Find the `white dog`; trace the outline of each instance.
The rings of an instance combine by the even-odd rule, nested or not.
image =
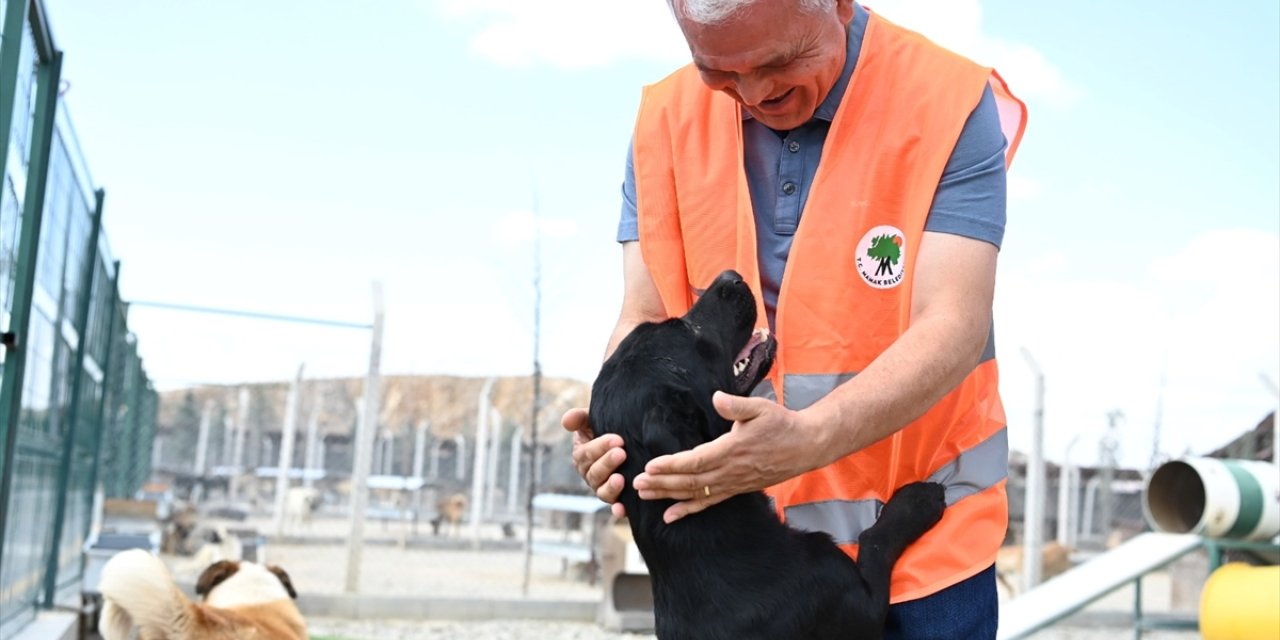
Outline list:
[[[131,549],[113,556],[103,568],[99,588],[104,601],[99,627],[103,640],[128,640],[133,629],[137,628],[139,640],[307,640],[306,623],[293,602],[296,593],[287,574],[281,568],[246,562],[221,561],[207,568],[197,581],[196,590],[203,602],[192,602],[176,587],[164,563],[143,549]]]
[[[286,527],[292,530],[305,530],[310,528],[313,513],[318,509],[322,502],[322,497],[319,490],[311,487],[292,487],[287,490],[285,501]]]

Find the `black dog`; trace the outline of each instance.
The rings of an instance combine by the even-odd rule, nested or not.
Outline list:
[[[781,523],[762,492],[739,495],[667,526],[661,516],[672,500],[640,500],[631,483],[651,458],[688,449],[729,432],[732,423],[718,415],[711,402],[715,390],[744,396],[767,375],[777,348],[772,338],[752,334],[757,316],[754,295],[736,272],[726,271],[709,287],[684,317],[638,325],[604,364],[594,384],[589,414],[596,434],[619,433],[628,455],[621,469],[627,487],[621,496],[635,540],[652,576],[657,636],[664,640],[881,638],[888,609],[891,570],[902,551],[940,520],[945,505],[942,485],[918,482],[901,488],[884,507],[877,523],[860,535],[859,561],[855,564],[826,533],[797,531]]]

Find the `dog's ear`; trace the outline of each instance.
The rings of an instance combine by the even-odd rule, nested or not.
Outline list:
[[[692,393],[687,390],[680,390],[661,404],[650,407],[646,412],[641,431],[641,444],[653,456],[672,454],[695,446],[708,440],[707,420]]]
[[[196,594],[202,597],[207,597],[215,587],[236,573],[239,569],[239,563],[234,561],[222,560],[212,564],[203,571],[196,582]]]
[[[287,572],[277,565],[268,565],[267,569],[277,577],[285,588],[291,599],[297,599],[297,593]]]
[[[699,358],[704,362],[716,362],[720,360],[722,356],[720,347],[704,334],[698,334],[694,341],[695,351]]]

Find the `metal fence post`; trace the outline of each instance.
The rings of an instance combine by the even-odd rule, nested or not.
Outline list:
[[[100,188],[95,194],[95,208],[92,218],[84,271],[81,277],[81,287],[76,309],[75,328],[78,338],[76,351],[71,368],[71,390],[67,418],[68,427],[65,432],[58,477],[58,489],[55,500],[54,521],[45,580],[44,607],[53,607],[59,564],[71,465],[80,415],[80,403],[84,364],[88,343],[86,332],[89,315],[92,305],[92,287],[97,266],[99,239],[104,197],[104,193]]]
[[[0,541],[5,539],[12,482],[12,469],[21,412],[21,391],[24,378],[25,359],[36,268],[36,255],[43,213],[48,169],[57,104],[57,87],[59,82],[62,58],[61,52],[54,51],[49,62],[37,66],[37,93],[35,119],[20,234],[18,257],[9,329],[3,336],[4,347],[7,351],[4,364],[3,381],[0,385],[0,429],[4,430],[0,463]]]
[[[374,317],[368,374],[366,378],[361,409],[356,431],[352,487],[353,494],[350,516],[350,530],[347,542],[347,561],[344,592],[350,594],[359,593],[360,570],[364,541],[364,526],[368,495],[367,481],[371,464],[371,451],[378,424],[381,379],[380,368],[384,314],[381,284],[375,281],[373,289]]]
[[[115,260],[113,267],[109,298],[105,353],[102,365],[103,376],[97,412],[96,428],[93,440],[92,450],[94,454],[89,480],[90,495],[96,492],[102,457],[102,435],[109,425],[106,411],[109,396],[114,400],[111,388],[114,379],[111,374],[113,353],[116,340],[116,320],[118,315],[119,295],[118,286],[120,263]],[[91,504],[94,498],[90,497]]]
[[[16,101],[17,74],[20,62],[23,33],[27,20],[29,4],[28,0],[0,0],[6,3],[5,19],[3,27],[3,35],[0,41],[0,78],[3,84],[0,88],[0,187],[3,187],[7,169],[6,165]],[[0,188],[0,200],[4,197],[5,190]]]

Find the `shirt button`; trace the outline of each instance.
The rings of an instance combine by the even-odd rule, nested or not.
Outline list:
[[[782,186],[782,190],[785,195],[791,195],[795,193],[796,189],[795,183],[791,182],[785,182]]]
[[[799,142],[793,140],[788,144],[788,148],[790,152],[795,153],[799,151],[801,146]]]

